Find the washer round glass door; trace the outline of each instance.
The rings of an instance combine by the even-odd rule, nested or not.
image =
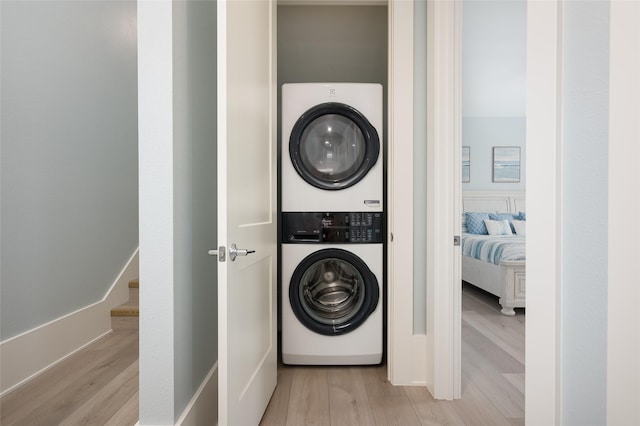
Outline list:
[[[326,190],[339,190],[352,186],[364,178],[371,168],[376,164],[380,150],[380,141],[376,129],[362,114],[353,107],[340,103],[324,103],[309,109],[296,122],[292,130],[289,143],[290,156],[294,167],[300,176],[311,185]]]
[[[337,335],[347,333],[359,327],[377,307],[379,296],[379,285],[375,276],[361,259],[352,253],[341,249],[324,249],[307,256],[298,266],[293,273],[289,288],[289,299],[294,313],[300,322],[314,332],[325,335]]]

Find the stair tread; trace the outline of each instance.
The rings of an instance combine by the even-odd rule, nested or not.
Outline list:
[[[111,317],[135,317],[139,316],[138,290],[139,288],[139,280],[140,279],[136,278],[129,281],[129,289],[133,289],[130,293],[130,299],[126,302],[119,306],[111,309]]]
[[[139,316],[139,306],[136,304],[132,304],[126,303],[111,310],[111,316]]]

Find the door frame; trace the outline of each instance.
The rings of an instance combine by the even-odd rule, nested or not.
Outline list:
[[[390,55],[389,60],[389,142],[390,151],[389,170],[389,220],[390,228],[388,252],[389,280],[389,308],[388,375],[392,384],[426,386],[436,399],[452,399],[460,397],[461,310],[461,287],[449,284],[461,280],[460,249],[454,245],[454,235],[460,235],[460,168],[450,166],[460,162],[460,136],[461,106],[460,97],[461,5],[459,1],[428,1],[427,6],[427,187],[427,234],[416,238],[427,238],[426,273],[426,334],[414,334],[414,322],[413,301],[413,245],[414,241],[413,182],[414,105],[413,100],[414,11],[413,2],[389,2]]]
[[[426,335],[413,334],[413,282],[413,106],[413,25],[414,13],[412,1],[389,1],[388,7],[389,56],[388,83],[388,219],[389,227],[387,236],[388,294],[387,302],[388,334],[387,344],[388,378],[393,385],[426,385],[429,381],[426,370],[427,348]]]
[[[455,284],[461,282],[461,249],[454,244],[454,236],[461,235],[461,122],[462,117],[461,98],[462,5],[461,1],[445,1],[429,1],[427,12],[428,27],[427,42],[427,124],[429,128],[427,134],[427,167],[428,171],[427,196],[427,336],[432,353],[428,353],[428,368],[433,379],[430,390],[435,399],[461,399],[461,307],[462,287]]]
[[[527,226],[529,234],[536,235],[536,239],[528,239],[526,244],[527,256],[527,281],[533,284],[527,287],[527,302],[525,390],[525,408],[527,424],[560,424],[561,416],[560,390],[561,380],[561,328],[561,224],[562,212],[561,193],[562,189],[561,122],[562,94],[562,0],[527,0],[527,124],[526,129],[527,171],[526,201],[528,217]]]
[[[412,144],[404,141],[413,141],[413,115],[406,105],[412,105],[412,95],[413,7],[411,2],[389,2],[390,58],[389,81],[390,193],[389,296],[389,379],[395,384],[426,384],[436,398],[451,399],[459,396],[461,363],[456,351],[461,345],[459,328],[461,303],[459,297],[451,304],[452,270],[458,267],[452,259],[438,262],[436,248],[443,247],[446,253],[457,230],[453,224],[458,222],[454,203],[434,204],[437,192],[447,188],[454,193],[456,181],[446,174],[458,169],[459,157],[433,144],[440,136],[429,138],[430,165],[428,195],[432,208],[427,230],[432,233],[436,222],[445,229],[428,239],[427,265],[430,270],[427,285],[427,337],[413,334],[412,311],[412,288],[398,283],[412,283],[413,259],[407,255],[413,243],[412,161]],[[528,290],[527,324],[526,408],[528,420],[535,424],[558,424],[560,417],[560,293],[559,237],[561,210],[559,199],[561,185],[560,174],[561,36],[561,0],[529,0],[527,6],[527,141],[536,141],[527,144],[527,202],[532,218],[527,226],[541,238],[527,242],[529,281],[537,283]],[[436,75],[453,75],[456,71],[455,55],[436,54],[434,41],[450,43],[450,52],[460,51],[461,21],[456,0],[428,2],[431,19],[429,54],[431,74],[427,84],[434,84]],[[460,79],[453,78],[455,83],[437,91],[429,89],[428,104],[433,114],[434,107],[456,109],[449,103],[460,94]],[[455,117],[448,117],[443,130],[458,151],[461,145]],[[540,347],[548,347],[550,351],[535,351]],[[549,161],[556,165],[549,174]],[[447,163],[450,167],[436,167]]]
[[[631,266],[640,258],[640,249],[636,242],[640,236],[638,227],[628,227],[628,218],[640,216],[640,196],[637,191],[630,190],[636,182],[636,189],[640,183],[640,174],[637,165],[640,160],[640,149],[637,142],[640,137],[640,101],[637,96],[628,96],[640,90],[640,4],[636,2],[611,2],[610,29],[611,33],[610,44],[609,163],[608,285],[607,364],[607,424],[640,424],[640,411],[637,404],[640,396],[640,341],[632,336],[640,336],[640,313],[637,308],[640,298],[640,291],[637,284],[640,280],[640,269]]]

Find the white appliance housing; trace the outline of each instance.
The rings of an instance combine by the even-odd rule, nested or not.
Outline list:
[[[381,363],[383,351],[383,274],[382,270],[383,260],[383,244],[328,244],[282,244],[282,288],[281,297],[282,319],[282,359],[285,364],[314,365],[373,365]],[[302,323],[294,312],[289,296],[292,276],[297,267],[310,255],[326,249],[342,249],[361,259],[375,277],[379,294],[375,308],[358,327],[344,334],[336,335],[324,335],[313,331]]]
[[[383,211],[383,93],[381,84],[369,83],[294,83],[282,85],[281,198],[282,212],[345,211]],[[330,189],[324,189],[322,179],[325,174],[337,177],[335,182],[329,182]],[[339,161],[346,163],[335,166],[330,163]],[[295,161],[292,152],[301,153]],[[305,164],[311,168],[311,173],[306,173]],[[305,138],[314,142],[298,142]],[[336,134],[337,128],[338,138],[334,138],[330,133]],[[296,140],[292,142],[292,132]]]

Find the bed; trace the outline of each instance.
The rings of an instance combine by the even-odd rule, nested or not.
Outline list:
[[[464,192],[462,205],[463,211],[462,226],[463,230],[462,241],[462,280],[499,297],[499,302],[502,307],[501,311],[503,315],[511,316],[515,315],[514,308],[524,308],[526,297],[526,276],[525,235],[487,235],[467,232],[479,232],[474,229],[467,229],[467,218],[485,214],[504,219],[510,216],[517,220],[526,220],[525,196],[523,192]],[[471,212],[472,216],[466,215]]]

